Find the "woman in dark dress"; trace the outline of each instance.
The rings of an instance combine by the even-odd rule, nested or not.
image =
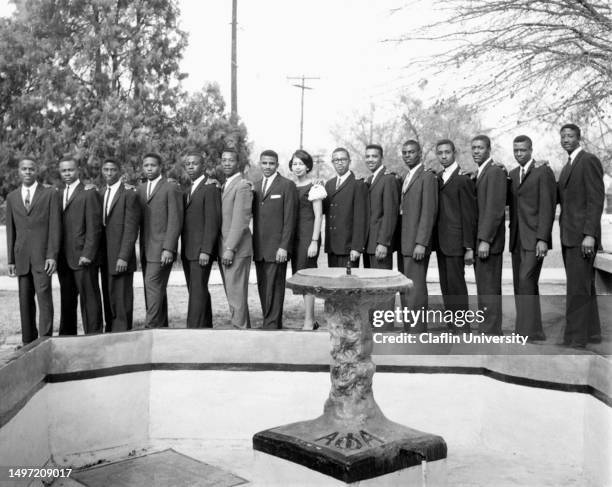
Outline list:
[[[313,167],[312,157],[305,151],[297,150],[293,155],[289,163],[289,168],[297,178],[297,185],[299,200],[297,221],[291,261],[293,273],[306,268],[316,268],[320,245],[320,236],[322,217],[322,202],[326,195],[326,191],[322,185],[313,183],[310,173]],[[304,295],[305,307],[305,317],[303,330],[315,330],[318,326],[314,320],[314,295]]]

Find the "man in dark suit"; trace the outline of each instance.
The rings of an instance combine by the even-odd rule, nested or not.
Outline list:
[[[133,275],[136,269],[136,262],[135,245],[138,234],[141,215],[141,208],[135,188],[128,188],[121,180],[121,165],[116,159],[107,158],[102,165],[102,175],[106,183],[100,193],[102,198],[103,245],[102,282],[106,321],[106,332],[126,331],[132,329],[133,315]]]
[[[221,225],[221,197],[220,192],[215,183],[211,183],[204,170],[204,157],[200,152],[192,151],[187,154],[185,160],[185,169],[191,180],[191,184],[184,194],[184,219],[181,237],[181,245],[182,263],[189,293],[189,301],[187,315],[187,328],[213,328],[211,298],[208,287],[209,279],[213,261],[217,258],[219,236]]]
[[[289,258],[288,250],[292,248],[293,237],[297,215],[298,196],[295,184],[278,173],[278,154],[271,150],[264,150],[260,156],[260,164],[263,174],[262,183],[256,185],[253,208],[253,243],[259,296],[262,307],[264,329],[282,329],[282,315],[285,292],[287,262]]]
[[[442,139],[436,143],[436,156],[444,168],[439,177],[439,207],[435,235],[440,284],[446,309],[455,312],[469,310],[469,304],[464,269],[465,265],[473,265],[473,250],[475,245],[477,221],[477,204],[474,184],[468,175],[461,173],[459,166],[455,160],[455,147],[453,142],[447,139]],[[450,331],[470,331],[470,324],[460,327],[449,323]]]
[[[366,145],[365,156],[365,163],[372,174],[366,181],[369,191],[369,224],[367,241],[364,256],[364,267],[369,268],[392,269],[393,238],[397,222],[399,203],[398,189],[395,176],[387,173],[383,163],[383,148],[377,144]]]
[[[409,294],[402,294],[402,306],[414,310],[427,309],[428,303],[428,293],[426,281],[427,272],[432,248],[432,239],[438,211],[438,180],[433,172],[425,169],[421,159],[421,146],[416,140],[409,140],[402,146],[402,158],[408,168],[408,172],[402,185],[400,210],[401,218],[401,245],[400,252],[402,256],[403,268],[399,270],[413,282],[413,288]],[[406,331],[423,332],[428,328],[425,320],[419,323],[405,324]]]
[[[220,267],[230,311],[232,327],[239,329],[250,328],[250,319],[248,307],[248,283],[253,251],[252,235],[249,226],[252,215],[252,204],[253,198],[251,186],[243,177],[242,172],[245,166],[245,162],[239,160],[237,152],[233,149],[224,149],[221,158],[221,164],[226,179],[223,186],[222,201],[222,210],[221,249]]]
[[[162,177],[162,160],[160,155],[155,153],[147,153],[143,158],[143,171],[147,181],[138,187],[138,193],[141,207],[143,211],[141,219],[140,238],[140,256],[144,279],[146,310],[146,328],[168,327],[168,316],[166,288],[177,250],[178,239],[181,231],[183,219],[183,204],[182,195],[177,185]]]
[[[560,131],[561,145],[568,154],[568,162],[563,168],[558,181],[558,194],[561,210],[559,221],[563,257],[567,278],[566,323],[563,343],[574,348],[584,348],[587,343],[601,343],[601,329],[595,289],[595,278],[593,265],[596,253],[601,247],[601,220],[604,198],[603,169],[600,160],[580,147],[581,133],[580,128],[573,124],[565,124]]]
[[[33,157],[25,157],[20,160],[18,170],[22,185],[7,195],[6,203],[6,225],[8,272],[11,277],[18,276],[19,299],[23,345],[35,340],[40,336],[51,336],[53,329],[53,309],[51,277],[56,268],[61,239],[61,213],[58,192],[54,189],[44,187],[37,182],[39,167]],[[37,298],[39,314],[39,327],[37,331],[35,297]]]
[[[514,139],[513,144],[514,157],[520,165],[510,172],[509,200],[510,210],[510,238],[509,245],[512,256],[513,278],[516,309],[515,332],[527,336],[530,341],[545,339],[542,323],[538,283],[544,257],[552,246],[552,228],[554,220],[556,204],[556,182],[552,170],[546,165],[537,165],[532,156],[532,140],[523,134]]]
[[[102,317],[102,306],[98,278],[99,252],[102,235],[102,212],[100,198],[94,188],[86,190],[79,178],[79,169],[75,158],[67,155],[59,162],[59,172],[65,186],[62,192],[62,242],[58,268],[58,275],[60,283],[61,299],[60,335],[77,335],[77,295],[80,306],[83,329],[85,334],[98,333],[103,332]]]
[[[507,173],[504,167],[493,162],[490,155],[491,151],[491,142],[489,137],[485,135],[478,135],[472,139],[471,144],[472,157],[478,168],[476,183],[476,190],[478,209],[477,238],[477,250],[474,264],[478,298],[478,306],[484,315],[484,320],[479,326],[479,332],[494,335],[502,335],[502,278],[503,252],[505,244],[505,211],[507,195]]]
[[[369,213],[368,209],[369,203],[367,188],[363,181],[357,180],[349,168],[351,160],[348,151],[343,148],[336,148],[332,154],[332,162],[337,173],[336,177],[329,180],[325,185],[327,196],[324,201],[323,207],[325,216],[325,250],[328,255],[328,267],[345,267],[350,259],[352,267],[358,267],[360,257],[365,248],[367,234]]]

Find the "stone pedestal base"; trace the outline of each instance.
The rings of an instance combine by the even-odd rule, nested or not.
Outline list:
[[[446,444],[441,437],[415,430],[387,420],[384,416],[355,427],[324,415],[314,420],[295,423],[259,432],[253,438],[253,449],[291,461],[349,484],[415,467],[420,471],[422,462],[430,463],[446,458],[447,451]]]
[[[265,487],[285,487],[289,485],[302,485],[328,487],[395,487],[399,486],[414,487],[445,487],[449,485],[446,460],[424,463],[383,475],[365,480],[348,483],[331,477],[287,460],[261,452],[255,451],[254,456],[253,481],[257,486],[259,481],[265,479]]]

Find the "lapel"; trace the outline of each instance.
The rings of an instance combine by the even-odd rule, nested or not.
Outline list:
[[[441,189],[445,188],[455,177],[458,173],[460,169],[459,166],[451,173],[451,174],[445,184],[442,176],[443,172],[440,176],[441,185]]]
[[[277,174],[271,184],[268,186],[267,191],[265,195],[262,193],[262,201],[266,199],[271,195],[272,191],[272,190],[277,184],[279,182],[280,174]],[[262,181],[262,186],[263,184],[263,179]],[[260,188],[263,189],[263,188],[264,187]]]
[[[332,194],[333,195],[334,195],[340,191],[351,181],[355,179],[354,174],[351,172],[341,185],[336,189],[335,188]],[[338,175],[334,181],[334,189],[337,183]]]
[[[492,160],[488,162],[488,163],[479,175],[477,175],[476,182],[476,187],[478,187],[480,183],[480,182],[484,177],[486,173],[489,169],[491,165],[492,163],[493,165],[493,160]]]
[[[521,182],[520,174],[521,168],[519,168],[518,177],[517,181],[520,183],[518,185],[519,187],[523,185],[529,175],[532,171],[535,165],[535,160],[533,160],[533,161],[523,177],[522,181]]]
[[[21,203],[22,208],[23,208],[27,215],[29,215],[37,202],[39,200],[41,192],[42,192],[42,186],[40,182],[37,185],[36,189],[32,195],[31,193],[31,200],[29,209],[26,209],[23,200],[21,196],[21,186],[19,189],[19,195],[18,193],[19,198],[18,198]]]
[[[222,200],[226,198],[229,194],[233,188],[242,177],[240,174],[239,176],[235,178],[230,182],[229,186],[226,185],[223,191],[222,196]]]
[[[151,194],[147,200],[147,203],[151,201],[151,200],[160,189],[165,183],[166,179],[162,177],[155,186],[152,191]],[[147,188],[145,186],[145,193]],[[148,185],[148,180],[147,183],[147,187]]]
[[[424,170],[424,166],[422,164],[417,170],[410,181],[408,185],[404,194],[406,194],[415,182],[421,175]]]
[[[82,191],[84,187],[82,183],[80,181],[79,183],[74,190],[70,196],[65,208],[64,207],[64,211],[66,211],[74,199],[75,199],[76,195]],[[66,198],[65,197],[65,192],[67,189],[67,187],[64,188],[64,192],[62,195],[62,199]]]
[[[201,191],[205,184],[207,184],[208,178],[209,177],[205,177],[199,184],[197,188],[191,194],[191,185],[186,194],[185,203],[186,207],[188,207],[191,203],[198,192]]]
[[[567,186],[572,173],[574,169],[580,162],[584,153],[584,149],[582,149],[577,155],[571,165],[566,164],[562,172],[561,177],[565,176],[563,181],[562,186]]]
[[[374,187],[382,178],[386,170],[384,166],[381,166],[381,168],[377,176],[373,175],[370,177],[372,178],[369,187],[369,188],[370,193]]]
[[[121,195],[125,190],[123,183],[121,183],[118,188],[112,200],[109,204],[108,211],[106,217],[108,218],[110,215],[114,207],[119,199]]]

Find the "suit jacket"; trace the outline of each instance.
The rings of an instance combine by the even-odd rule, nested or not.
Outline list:
[[[102,235],[102,211],[100,198],[98,192],[93,189],[85,190],[83,183],[79,183],[73,191],[62,214],[62,237],[61,256],[70,269],[77,270],[81,268],[78,264],[79,258],[83,256],[95,263],[99,263],[100,257],[99,252]],[[61,193],[61,201],[64,201],[65,188]]]
[[[399,211],[399,194],[395,176],[391,174],[385,174],[384,166],[373,181],[373,176],[368,177],[369,199],[369,222],[368,235],[366,247],[366,253],[375,254],[377,244],[385,245],[391,253],[394,249],[394,244],[393,237],[397,223],[397,219]]]
[[[142,212],[140,230],[140,237],[141,259],[147,262],[161,262],[161,252],[165,250],[176,253],[178,241],[182,226],[183,216],[183,209],[182,194],[176,184],[162,178],[156,185],[148,199],[147,198],[147,182],[138,186],[138,193]]]
[[[240,175],[226,185],[222,194],[222,216],[221,247],[219,250],[221,256],[226,249],[234,250],[234,257],[247,257],[253,255],[252,241],[252,237],[249,225],[252,215],[252,192],[250,184]]]
[[[435,234],[435,248],[448,256],[463,256],[467,248],[475,249],[477,222],[477,205],[474,182],[466,175],[460,174],[459,167],[451,175],[445,184],[440,173],[438,178],[440,187],[439,194],[439,208]]]
[[[476,189],[478,208],[477,246],[480,241],[484,241],[490,243],[490,253],[495,254],[502,253],[505,245],[505,211],[507,196],[507,188],[508,186],[506,170],[490,161],[476,180]]]
[[[558,197],[561,208],[561,213],[559,218],[561,241],[564,246],[571,247],[580,246],[584,237],[593,236],[600,245],[601,241],[601,215],[602,217],[605,191],[603,181],[603,166],[597,157],[583,149],[578,154],[571,165],[565,165],[561,172],[558,183]]]
[[[551,233],[555,215],[556,201],[556,184],[554,175],[550,167],[544,165],[536,168],[534,161],[527,172],[521,184],[520,179],[520,166],[510,171],[510,196],[509,200],[510,208],[510,239],[509,246],[512,253],[521,249],[535,252],[537,240],[541,240],[547,242],[549,249],[553,247]]]
[[[39,183],[32,197],[29,211],[26,211],[21,195],[21,186],[8,194],[6,202],[6,228],[8,265],[16,265],[16,274],[20,276],[27,274],[31,271],[44,272],[45,260],[52,259],[57,261],[61,242],[61,212],[59,195],[56,189],[44,187]]]
[[[327,194],[323,206],[326,221],[325,252],[339,255],[348,255],[352,249],[361,252],[365,250],[369,213],[368,209],[369,201],[367,188],[363,181],[355,179],[355,175],[351,173],[337,190],[336,183],[337,177],[328,181],[325,186]]]
[[[298,201],[298,193],[294,183],[278,173],[263,196],[262,189],[262,181],[255,185],[253,208],[253,235],[254,261],[276,262],[276,251],[281,248],[289,252],[291,251],[297,217]]]
[[[401,255],[412,256],[416,243],[425,246],[427,253],[431,253],[433,232],[438,212],[438,180],[434,173],[421,166],[413,176],[406,191],[402,196],[401,205],[402,212],[401,221]]]
[[[116,265],[118,258],[128,262],[127,272],[134,272],[136,268],[135,244],[137,239],[141,217],[141,208],[136,189],[129,189],[122,183],[117,190],[112,200],[108,204],[108,213],[104,229],[105,257],[108,273],[112,275],[119,275],[116,271]],[[104,188],[100,192],[102,204],[104,205]]]
[[[212,260],[216,258],[218,251],[219,234],[221,229],[221,196],[220,191],[215,184],[209,184],[207,178],[202,181],[190,196],[191,188],[188,188],[184,195],[184,219],[181,237],[181,248],[182,258],[189,261],[199,260],[199,253],[205,253],[210,255]]]

